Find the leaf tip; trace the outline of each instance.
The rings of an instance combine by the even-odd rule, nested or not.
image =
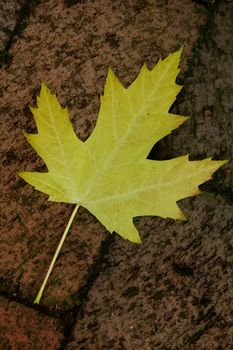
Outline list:
[[[183,116],[177,115],[178,119],[179,117],[180,125],[181,125],[186,122],[186,121],[190,119],[190,117],[188,116]]]
[[[178,48],[177,52],[179,55],[180,57],[182,55],[184,48],[184,47],[182,44],[179,49]]]
[[[32,135],[26,132],[27,131],[22,130],[23,136],[29,141],[30,141],[30,137]]]
[[[115,76],[113,69],[110,67],[108,69],[107,75],[107,79],[109,77],[110,78],[114,78]]]
[[[24,180],[24,181],[28,181],[26,179],[27,174],[26,176],[27,172],[18,172],[18,176]]]
[[[206,158],[211,162],[212,166],[212,171],[211,169],[212,174],[216,171],[221,167],[230,161],[228,160],[212,160],[211,156],[210,158]]]
[[[175,52],[169,54],[164,60],[168,60],[169,62],[169,60],[173,61],[174,66],[176,67],[178,71],[177,70],[177,75],[180,70],[180,66],[179,68],[182,52],[183,54],[183,46],[181,46],[177,51],[173,51]],[[177,85],[182,88],[184,86]]]
[[[40,92],[39,96],[37,96],[37,100],[39,103],[40,99],[41,99],[46,96],[51,95],[53,95],[51,91],[43,80],[42,80]],[[39,107],[39,104],[38,105]]]
[[[138,238],[132,243],[141,244],[142,244],[142,241],[140,236],[136,237]]]
[[[32,114],[34,115],[35,112],[37,108],[35,108],[31,106],[29,106],[29,108]]]
[[[220,160],[222,161],[218,161],[220,165],[218,166],[220,167],[224,165],[230,161],[228,160]]]
[[[108,68],[108,69],[104,91],[105,93],[110,87],[110,89],[114,89],[125,90],[125,87],[124,87],[111,67]]]
[[[48,88],[44,80],[42,80],[41,85],[41,90],[47,90]]]
[[[183,44],[178,50],[173,53],[170,54],[175,58],[177,58],[178,64],[179,64],[181,57],[183,53]]]

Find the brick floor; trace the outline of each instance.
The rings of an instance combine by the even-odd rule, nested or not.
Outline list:
[[[111,243],[105,243],[108,235],[103,226],[85,210],[81,208],[68,236],[45,291],[41,310],[32,308],[32,304],[72,209],[71,205],[47,202],[47,198],[19,179],[17,172],[23,170],[46,171],[45,166],[23,138],[22,131],[35,132],[35,125],[28,106],[34,105],[41,81],[45,81],[56,94],[62,104],[67,106],[77,134],[83,141],[91,134],[98,114],[99,96],[103,89],[107,68],[112,67],[126,86],[136,77],[143,62],[153,65],[159,57],[184,45],[180,78],[185,84],[184,90],[174,107],[174,111],[192,117],[182,128],[156,146],[151,153],[151,157],[170,157],[190,152],[195,159],[213,155],[218,159],[232,159],[232,25],[231,1],[221,1],[216,13],[212,4],[209,8],[194,1],[134,1],[129,2],[104,0],[90,1],[49,1],[36,2],[25,18],[24,29],[15,38],[5,53],[11,58],[0,70],[1,158],[1,189],[0,292],[14,301],[1,298],[1,341],[7,349],[59,349],[59,344],[68,349],[146,349],[230,349],[232,342],[232,233],[232,162],[204,187],[213,193],[198,198],[182,201],[181,205],[190,218],[188,223],[176,223],[155,218],[136,219],[144,242],[140,247],[115,237]],[[11,2],[9,15],[11,31],[17,24],[18,2]],[[49,311],[58,312],[59,318],[48,316]],[[1,36],[3,51],[8,37]],[[27,305],[20,304],[19,300],[25,300]],[[64,320],[69,320],[70,328]]]

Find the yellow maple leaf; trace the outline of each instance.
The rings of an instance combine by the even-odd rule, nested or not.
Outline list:
[[[57,99],[43,83],[38,100],[38,108],[32,110],[37,125],[38,133],[33,135],[25,134],[29,142],[45,162],[48,169],[48,173],[28,172],[21,172],[20,176],[37,189],[49,195],[49,200],[76,204],[76,211],[79,206],[83,206],[96,216],[109,232],[115,231],[124,238],[136,243],[141,243],[139,234],[133,223],[133,217],[149,215],[160,216],[164,218],[185,219],[176,202],[183,198],[199,194],[198,185],[210,179],[213,172],[227,161],[213,161],[209,158],[199,161],[188,161],[188,155],[164,161],[155,161],[146,159],[153,145],[183,123],[188,118],[169,113],[169,110],[181,88],[175,81],[179,71],[178,65],[180,59],[181,49],[162,60],[151,70],[144,65],[135,81],[126,89],[109,68],[96,126],[90,137],[84,143],[77,137],[68,116],[67,109],[62,109]]]

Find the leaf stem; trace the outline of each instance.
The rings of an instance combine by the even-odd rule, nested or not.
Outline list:
[[[34,299],[34,304],[39,304],[41,298],[45,287],[48,279],[55,263],[59,253],[61,249],[68,232],[71,225],[73,221],[79,207],[79,204],[76,204],[76,205],[69,220],[67,224],[64,232],[56,250],[46,275],[39,291],[37,295],[35,301]]]

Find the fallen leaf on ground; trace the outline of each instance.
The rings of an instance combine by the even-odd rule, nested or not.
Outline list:
[[[212,173],[227,161],[213,161],[209,158],[199,161],[189,161],[187,155],[169,160],[157,161],[146,159],[154,144],[180,126],[188,118],[169,113],[169,110],[181,88],[175,81],[179,70],[178,66],[180,58],[181,49],[162,60],[150,71],[145,64],[135,80],[127,89],[121,84],[111,69],[109,69],[96,126],[93,132],[84,143],[76,136],[69,118],[67,109],[62,109],[57,99],[43,83],[38,101],[38,108],[32,110],[37,126],[38,134],[25,134],[26,138],[44,161],[48,169],[48,173],[30,172],[21,172],[20,176],[26,181],[37,189],[47,194],[51,201],[72,203],[87,208],[111,232],[115,231],[124,238],[137,243],[141,242],[139,234],[133,223],[133,218],[137,216],[146,216],[150,215],[183,220],[185,217],[176,202],[183,198],[196,195],[200,193],[198,186],[211,178]]]

